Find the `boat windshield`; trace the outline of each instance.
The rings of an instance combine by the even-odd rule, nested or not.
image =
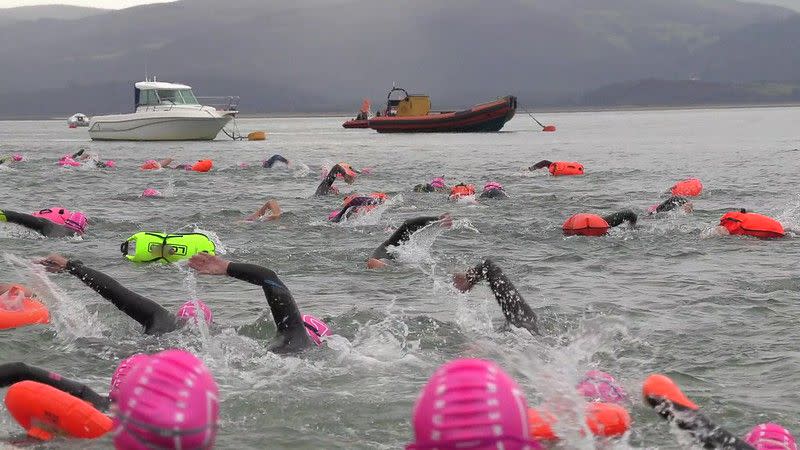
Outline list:
[[[138,106],[178,105],[197,105],[198,102],[191,89],[174,90],[166,89],[161,89],[157,90],[142,90],[139,95]]]

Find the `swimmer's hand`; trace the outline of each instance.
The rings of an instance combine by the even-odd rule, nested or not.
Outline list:
[[[387,267],[388,265],[387,263],[379,259],[373,258],[369,258],[367,262],[367,268],[370,269],[381,269]]]
[[[451,229],[453,226],[453,221],[452,217],[448,212],[440,216],[440,220],[439,222],[441,227],[447,229]]]
[[[64,271],[69,261],[68,259],[61,255],[53,253],[49,255],[45,258],[41,260],[37,261],[37,263],[43,265],[48,272],[56,273]]]
[[[226,275],[230,261],[224,259],[218,256],[211,255],[206,253],[198,253],[191,257],[188,262],[189,267],[194,269],[201,274],[222,275]]]
[[[456,288],[461,292],[466,292],[472,289],[475,283],[474,281],[470,279],[466,273],[457,273],[453,275],[453,283]]]

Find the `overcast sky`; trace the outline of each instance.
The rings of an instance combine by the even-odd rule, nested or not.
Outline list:
[[[0,0],[0,8],[35,5],[48,4],[65,4],[81,6],[85,6],[103,8],[120,9],[143,4],[154,3],[163,3],[171,0]]]

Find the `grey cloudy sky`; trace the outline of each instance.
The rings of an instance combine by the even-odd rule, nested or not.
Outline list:
[[[0,8],[36,5],[49,4],[63,4],[103,8],[120,9],[143,4],[154,3],[163,3],[171,0],[0,0]]]

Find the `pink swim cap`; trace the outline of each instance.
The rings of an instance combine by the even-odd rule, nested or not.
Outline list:
[[[110,168],[115,168],[116,166],[116,162],[113,160],[107,160],[105,163],[105,167]]]
[[[146,188],[141,195],[143,197],[159,197],[162,195],[161,192],[155,189],[151,188]]]
[[[139,363],[147,359],[148,355],[141,353],[137,353],[122,360],[112,375],[110,385],[109,396],[112,400],[116,400],[115,398],[121,383],[134,368]]]
[[[59,158],[58,165],[61,166],[67,166],[76,167],[81,165],[79,161],[74,160],[71,155],[65,155],[65,156],[60,159]]]
[[[577,386],[578,392],[585,397],[587,401],[596,401],[610,403],[621,404],[627,401],[628,397],[626,392],[618,383],[613,376],[605,372],[597,370],[589,370],[584,376]]]
[[[203,313],[205,322],[210,325],[212,321],[213,317],[211,310],[203,301],[198,299],[185,302],[178,310],[176,316],[181,319],[195,318],[196,322],[197,313],[195,303],[199,306]]]
[[[85,230],[88,220],[84,214],[80,212],[72,212],[67,218],[64,223],[65,227],[79,234],[83,234]]]
[[[437,177],[433,179],[432,179],[430,183],[431,186],[436,189],[440,189],[445,188],[445,181],[443,177]]]
[[[196,450],[213,448],[217,430],[219,410],[219,394],[217,385],[212,375],[200,359],[184,350],[170,349],[151,356],[136,365],[121,383],[117,392],[116,409],[113,432],[115,448],[119,450],[149,450],[153,449]]]
[[[24,161],[23,160],[24,158],[22,154],[17,153],[12,155],[12,160],[16,162]]]
[[[305,314],[302,318],[307,333],[314,343],[318,346],[322,346],[322,338],[328,336],[332,335],[329,327],[321,320],[311,315]]]
[[[495,190],[502,190],[503,188],[502,184],[498,182],[494,181],[490,181],[485,184],[485,185],[483,189],[484,191]]]
[[[50,208],[44,209],[37,212],[32,213],[33,216],[43,218],[60,225],[64,225],[66,220],[72,213],[68,210],[60,206],[55,206]]]
[[[408,445],[407,449],[455,448],[520,450],[541,448],[537,443],[529,440],[528,407],[525,396],[515,381],[493,362],[476,359],[460,359],[444,364],[432,375],[416,402],[413,413],[413,422],[415,442]]]
[[[755,426],[746,436],[745,441],[752,446],[757,450],[797,450],[797,446],[794,438],[788,430],[778,424],[772,423],[766,423]]]

